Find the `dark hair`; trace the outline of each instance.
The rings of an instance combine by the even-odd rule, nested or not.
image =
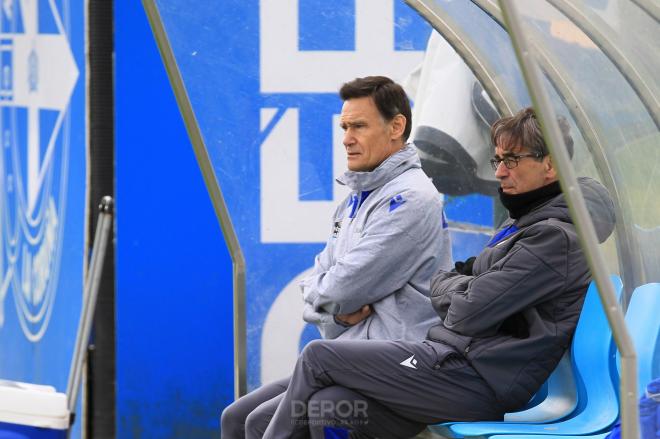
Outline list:
[[[369,76],[362,78],[357,78],[342,85],[339,91],[339,95],[343,101],[356,98],[368,97],[372,98],[380,114],[386,121],[390,121],[400,113],[406,118],[406,124],[403,135],[403,140],[407,141],[411,131],[412,125],[412,116],[410,103],[406,94],[402,87],[389,78],[382,76]]]
[[[496,147],[498,144],[505,149],[511,149],[519,146],[527,149],[534,153],[540,154],[544,157],[550,154],[543,137],[540,125],[536,118],[535,112],[530,106],[509,117],[504,117],[496,121],[491,128],[491,139],[492,145]],[[565,117],[559,116],[557,120],[565,143],[570,156],[573,157],[573,140],[570,134],[570,126]]]

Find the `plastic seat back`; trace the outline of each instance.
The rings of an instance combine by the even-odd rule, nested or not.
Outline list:
[[[574,377],[572,360],[570,350],[564,354],[564,355],[555,369],[548,379],[546,383],[545,397],[538,403],[529,408],[515,412],[507,413],[504,416],[504,421],[509,422],[548,422],[566,417],[572,413],[577,406],[577,388]]]
[[[636,288],[631,297],[625,320],[633,342],[637,356],[638,384],[638,393],[640,397],[644,394],[647,384],[658,376],[653,376],[653,363],[660,331],[660,283],[651,283]]]
[[[638,287],[633,293],[625,318],[626,324],[635,347],[638,363],[638,395],[643,396],[647,384],[658,377],[653,375],[653,364],[656,351],[660,342],[660,284],[654,283]],[[584,436],[544,436],[550,439],[605,439],[610,432],[599,433],[599,434]],[[502,436],[494,435],[489,439],[533,439],[536,435],[512,435]]]

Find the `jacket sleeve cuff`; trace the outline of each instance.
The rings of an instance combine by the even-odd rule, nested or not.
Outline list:
[[[307,303],[313,304],[316,299],[317,299],[319,295],[315,289],[310,285],[307,279],[304,280],[299,283],[301,289],[303,300]]]

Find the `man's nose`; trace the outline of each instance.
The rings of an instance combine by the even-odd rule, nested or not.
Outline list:
[[[495,177],[498,178],[502,178],[506,177],[509,173],[509,172],[508,168],[504,165],[504,162],[500,162],[497,167],[495,173]]]
[[[353,135],[352,134],[350,129],[348,129],[344,131],[343,140],[343,144],[346,146],[352,145],[355,141],[355,139]]]

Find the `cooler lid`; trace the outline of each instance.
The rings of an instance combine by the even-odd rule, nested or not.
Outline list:
[[[0,380],[0,422],[56,429],[68,429],[69,414],[66,404],[66,394],[57,392],[53,386],[38,385],[13,381]]]

